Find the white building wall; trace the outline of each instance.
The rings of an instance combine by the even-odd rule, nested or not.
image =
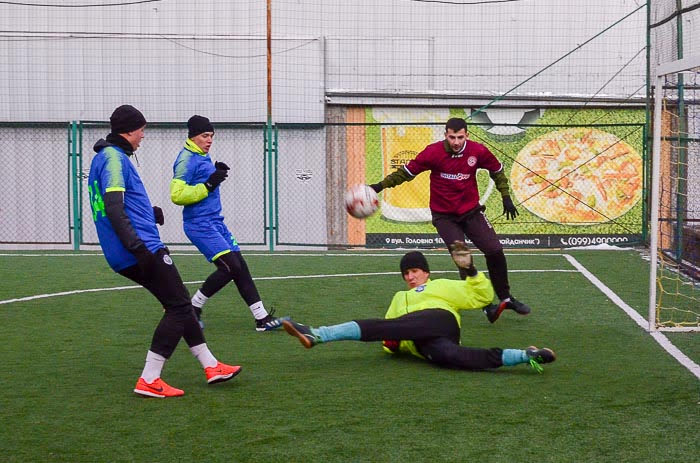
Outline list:
[[[195,2],[176,0],[97,8],[69,8],[65,6],[87,4],[82,0],[42,2],[64,6],[55,8],[0,4],[0,121],[106,120],[113,107],[127,102],[140,107],[151,121],[182,121],[194,113],[204,114],[217,121],[266,121],[267,115],[266,1],[203,0]],[[497,96],[512,89],[640,6],[637,0],[554,0],[468,5],[392,0],[325,1],[319,0],[274,0],[272,15],[273,120],[280,122],[323,122],[325,93],[478,94]],[[611,95],[628,98],[645,83],[644,53],[634,56],[645,46],[645,13],[643,9],[512,92],[518,95]],[[619,76],[605,85],[625,65]]]

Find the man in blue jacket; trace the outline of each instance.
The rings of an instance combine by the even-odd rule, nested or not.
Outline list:
[[[111,132],[93,146],[96,154],[91,163],[88,185],[89,198],[100,244],[107,262],[114,271],[140,284],[156,297],[165,311],[154,332],[143,371],[133,391],[141,396],[162,398],[182,396],[184,391],[171,386],[160,378],[165,361],[172,355],[180,339],[184,338],[194,356],[201,362],[208,384],[230,380],[241,371],[241,366],[231,366],[218,361],[208,348],[189,299],[189,294],[165,246],[160,238],[156,223],[162,225],[164,221],[161,208],[153,207],[138,173],[129,158],[138,148],[143,138],[146,121],[142,113],[131,105],[121,105],[110,116]]]
[[[192,303],[202,328],[201,313],[206,301],[233,280],[241,296],[245,301],[255,319],[257,331],[267,331],[280,328],[282,321],[290,317],[275,318],[272,310],[268,312],[263,303],[235,238],[225,225],[222,210],[219,185],[228,177],[229,166],[222,162],[213,162],[209,155],[214,135],[214,129],[208,118],[194,114],[188,121],[188,137],[173,166],[174,176],[170,185],[171,199],[175,204],[183,206],[183,227],[187,236],[205,257],[216,266],[216,270],[208,277],[192,298]]]

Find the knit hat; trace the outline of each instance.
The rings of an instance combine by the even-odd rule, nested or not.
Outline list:
[[[189,119],[187,123],[188,131],[188,138],[191,138],[205,132],[214,132],[214,129],[208,118],[198,115],[194,115]]]
[[[130,105],[122,105],[115,109],[110,118],[110,124],[112,133],[119,134],[132,132],[145,126],[147,122],[142,113],[134,107]]]
[[[425,257],[421,252],[417,251],[413,251],[408,253],[403,256],[400,262],[400,268],[402,275],[406,273],[407,270],[413,268],[417,268],[422,270],[430,274],[429,266],[427,261]]]

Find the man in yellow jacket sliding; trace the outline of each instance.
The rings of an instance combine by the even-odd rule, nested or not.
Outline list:
[[[384,319],[356,320],[336,325],[315,328],[291,321],[284,321],[283,326],[288,333],[298,338],[307,349],[321,343],[344,340],[351,340],[367,342],[383,341],[384,350],[390,353],[408,353],[445,367],[468,370],[483,370],[528,363],[539,372],[543,371],[540,364],[553,362],[557,357],[551,349],[531,346],[525,349],[477,348],[460,346],[461,310],[480,309],[489,304],[494,296],[494,291],[490,281],[474,267],[469,249],[463,242],[456,242],[450,250],[457,266],[466,270],[465,280],[430,279],[429,265],[424,255],[417,251],[409,252],[402,257],[400,264],[401,273],[409,289],[395,293]]]

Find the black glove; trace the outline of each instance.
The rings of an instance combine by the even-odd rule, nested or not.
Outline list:
[[[154,271],[157,264],[157,256],[149,251],[144,244],[135,249],[133,253],[137,261],[137,264],[143,275],[144,275],[150,278],[153,274]]]
[[[381,184],[382,183],[374,183],[376,184],[367,185],[370,187],[377,193],[381,192],[383,188]]]
[[[518,215],[517,210],[510,196],[505,196],[502,198],[503,202],[503,212],[506,216],[506,219],[510,220],[514,220]]]
[[[229,166],[223,162],[217,161],[214,165],[216,169],[226,170],[226,171],[230,170]]]
[[[228,171],[224,169],[216,169],[209,177],[204,184],[208,191],[212,191],[218,187],[220,183],[226,179],[228,175]]]
[[[157,206],[153,206],[153,210],[155,221],[158,225],[164,225],[164,216],[163,212],[161,208]]]

